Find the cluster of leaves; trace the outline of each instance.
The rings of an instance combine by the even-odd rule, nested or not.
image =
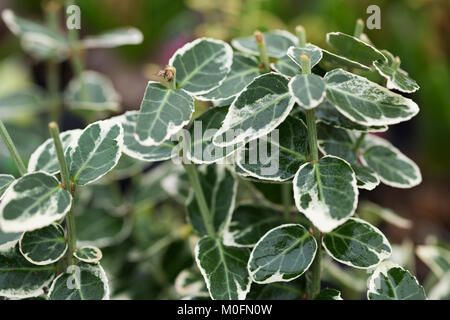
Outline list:
[[[0,296],[19,298],[36,296],[49,285],[49,299],[102,299],[110,297],[105,273],[99,263],[102,251],[91,245],[72,250],[70,237],[93,239],[85,229],[104,218],[105,203],[98,204],[92,214],[75,195],[109,173],[119,172],[120,159],[154,162],[178,158],[182,150],[185,173],[171,166],[153,179],[147,190],[135,195],[134,203],[155,201],[160,195],[154,187],[166,183],[166,192],[186,200],[187,220],[200,238],[195,245],[194,254],[197,268],[189,268],[180,273],[175,282],[176,291],[184,297],[222,299],[279,299],[283,298],[342,299],[339,291],[327,288],[320,291],[322,249],[334,260],[357,269],[375,269],[368,282],[367,295],[368,299],[425,299],[424,290],[409,271],[387,260],[393,251],[389,242],[377,227],[355,215],[358,203],[358,189],[372,190],[381,182],[394,187],[409,188],[421,182],[421,174],[414,162],[385,140],[371,133],[386,131],[390,125],[408,120],[418,113],[418,106],[411,100],[391,90],[413,92],[419,87],[399,66],[400,60],[385,50],[377,50],[359,28],[353,36],[337,32],[329,33],[326,38],[334,53],[307,42],[304,30],[298,27],[296,37],[286,31],[275,31],[233,40],[232,47],[223,41],[201,38],[185,45],[174,54],[163,73],[165,82],[149,82],[139,111],[133,111],[88,125],[84,130],[65,131],[42,144],[31,156],[26,174],[17,179],[7,175],[1,175],[0,228],[5,232],[20,233],[20,239],[7,242],[0,249],[0,259],[5,268],[0,269]],[[253,162],[246,161],[257,138],[271,144],[270,134],[276,129],[280,131],[278,172],[267,174],[267,161],[258,158]],[[209,101],[213,106],[197,118],[202,124],[200,137],[177,144],[172,138],[193,120],[194,100]],[[282,200],[237,204],[238,189],[248,185],[258,188],[268,198],[272,197],[270,187],[282,188]],[[70,101],[82,101],[86,106],[86,91],[96,96],[100,91],[108,102],[115,95],[98,87],[94,76],[82,80],[81,84],[70,86]],[[33,50],[44,35],[35,37],[36,27],[26,29],[15,17],[13,31],[21,30],[25,50]],[[356,73],[360,71],[377,72],[387,79],[386,88]],[[40,55],[52,53],[53,58],[65,58],[63,41],[56,44],[58,49],[39,50]],[[86,219],[76,220],[78,234],[72,235],[70,218],[79,206]],[[189,180],[191,188],[187,197],[182,196],[180,181]],[[74,258],[80,271],[78,275],[64,269]],[[103,37],[97,43],[117,44],[115,34]],[[206,160],[195,151],[198,146],[210,152]],[[101,234],[108,231],[91,229],[91,233],[97,233],[99,246],[103,243]],[[44,45],[56,45],[52,35],[47,37]],[[70,287],[66,284],[74,276],[78,285]],[[67,168],[68,184],[64,182],[64,162]],[[122,44],[132,37],[117,37]],[[232,159],[232,165],[221,164],[226,159]],[[66,219],[66,231],[60,224]],[[192,124],[188,129],[193,134],[195,129]],[[285,215],[280,209],[283,202]]]

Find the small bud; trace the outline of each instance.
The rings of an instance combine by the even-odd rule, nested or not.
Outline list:
[[[297,25],[295,29],[297,33],[301,33],[302,31],[304,34],[305,30],[304,27],[301,25]]]
[[[257,43],[260,44],[264,42],[263,34],[262,34],[260,30],[255,30],[254,35]]]
[[[304,53],[303,53],[299,55],[299,59],[302,60],[310,60],[310,59],[309,55],[308,55]]]

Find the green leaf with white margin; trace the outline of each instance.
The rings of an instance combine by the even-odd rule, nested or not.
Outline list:
[[[232,154],[242,146],[240,144],[226,147],[221,147],[213,144],[214,134],[218,131],[222,124],[222,123],[226,116],[229,108],[226,105],[221,107],[215,107],[208,110],[195,120],[189,129],[190,137],[191,140],[189,141],[190,147],[187,151],[186,155],[188,159],[197,164],[210,164],[216,162],[225,158]]]
[[[283,220],[282,213],[271,208],[255,205],[245,204],[237,207],[233,212],[231,221],[228,227],[225,231],[223,239],[225,245],[240,247],[253,247],[264,234],[270,230],[282,224]]]
[[[84,48],[112,48],[125,45],[133,45],[142,43],[143,39],[142,33],[139,29],[132,27],[126,27],[122,28],[119,28],[107,31],[98,35],[88,36],[81,40],[81,42]]]
[[[367,296],[369,300],[425,300],[426,298],[423,287],[419,284],[417,280],[410,272],[395,264],[389,261],[385,261],[379,265],[369,279],[368,286]]]
[[[88,70],[83,72],[80,77],[72,79],[65,90],[64,97],[65,104],[72,110],[80,110],[101,112],[106,111],[111,112],[115,112],[119,111],[121,98],[119,93],[115,90],[112,81],[102,74],[97,72]]]
[[[61,273],[53,282],[48,292],[49,300],[109,300],[109,289],[107,277],[102,267],[98,264],[94,265],[81,262],[71,268],[71,273]]]
[[[327,98],[338,110],[338,111],[351,120],[362,125],[369,126],[377,125],[381,126],[395,124],[410,119],[418,113],[419,109],[415,102],[398,94],[394,93],[383,87],[362,77],[340,69],[336,69],[327,73],[324,78],[327,85]]]
[[[283,30],[273,30],[275,31],[264,32],[263,35],[267,50],[267,55],[270,57],[279,58],[283,57],[286,53],[289,47],[298,45],[298,40],[295,36],[288,32]],[[242,52],[253,55],[258,55],[259,57],[259,52],[255,37],[253,35],[248,37],[238,38],[231,41],[232,46],[236,49]]]
[[[271,69],[272,69],[277,72],[288,77],[293,77],[298,74],[301,74],[302,71],[300,67],[287,55],[285,55],[277,60],[277,62],[271,64]]]
[[[297,209],[301,212],[322,232],[329,232],[346,221],[355,211],[357,205],[358,193],[355,174],[350,166],[345,160],[332,156],[325,156],[317,162],[310,162],[305,164],[300,167],[295,176],[293,181],[294,193],[294,197]]]
[[[93,182],[101,178],[115,167],[119,161],[123,147],[123,128],[117,120],[104,120],[93,123],[86,127],[76,141],[66,150],[66,157],[68,164],[69,171],[72,181],[79,185],[85,185]]]
[[[25,118],[28,116],[34,116],[38,114],[42,113],[46,111],[46,106],[42,91],[36,88],[31,88],[29,89],[20,89],[16,91],[0,96],[0,120],[4,121],[4,122],[17,120]]]
[[[308,43],[305,47],[301,48],[297,47],[290,47],[287,52],[287,54],[292,61],[297,64],[297,65],[300,69],[302,68],[301,63],[299,56],[302,54],[307,54],[310,58],[310,63],[311,69],[321,61],[322,57],[322,50],[318,47],[314,45]]]
[[[392,89],[407,93],[411,93],[417,91],[420,87],[417,82],[408,76],[408,73],[400,68],[398,64],[396,67],[394,63],[395,59],[391,53],[384,50],[383,53],[388,59],[389,62],[374,61],[373,64],[376,69],[380,75],[384,77],[387,81],[386,86],[388,89]]]
[[[248,56],[238,53],[233,53],[233,60],[230,71],[223,82],[220,86],[205,94],[195,97],[199,100],[214,101],[219,102],[224,101],[239,94],[254,78],[260,75],[260,70],[258,66],[258,62],[254,57]]]
[[[380,180],[375,172],[369,167],[362,165],[358,162],[358,154],[354,147],[356,142],[356,138],[353,132],[340,128],[338,128],[319,122],[317,126],[318,147],[323,154],[336,156],[345,160],[350,163],[356,176],[358,188],[369,190],[373,190],[380,182]]]
[[[4,296],[8,298],[25,298],[38,296],[44,293],[42,288],[48,286],[56,274],[56,265],[38,266],[34,265],[27,261],[22,255],[19,250],[17,242],[10,242],[0,246],[0,296]]]
[[[211,217],[211,222],[216,234],[221,235],[230,222],[232,213],[234,209],[237,189],[237,183],[232,173],[224,165],[212,165],[199,167],[199,175],[200,183]],[[207,229],[193,192],[192,191],[187,201],[187,207],[188,219],[196,232],[200,235],[207,235]]]
[[[185,269],[180,272],[177,276],[175,280],[174,286],[177,294],[182,297],[190,296],[201,297],[208,297],[209,299],[209,294],[206,287],[201,274],[198,270],[190,269]]]
[[[159,145],[149,146],[143,145],[136,137],[134,133],[139,114],[138,111],[129,111],[118,117],[118,119],[122,125],[124,133],[124,138],[123,153],[131,157],[142,161],[153,162],[167,160],[175,156],[174,151],[176,144],[170,140],[165,141]]]
[[[412,221],[403,217],[391,210],[380,206],[374,203],[368,201],[364,201],[359,204],[358,211],[360,216],[364,215],[368,215],[377,216],[383,220],[399,228],[406,229],[410,229],[414,223]]]
[[[374,135],[368,135],[365,141],[365,145],[362,150],[361,159],[362,163],[374,170],[384,184],[398,188],[411,188],[421,183],[422,179],[421,172],[417,165],[386,140],[383,139]]]
[[[224,121],[222,126],[215,135],[213,141],[214,144],[223,147],[249,141],[265,135],[270,132],[286,119],[293,107],[295,103],[294,99],[290,96],[288,88],[288,79],[282,75],[273,73],[268,73],[255,78],[240,94],[233,102]]]
[[[85,246],[81,248],[76,250],[73,254],[77,259],[81,261],[86,263],[97,264],[102,258],[102,253],[100,249],[94,246]]]
[[[431,300],[450,300],[450,272],[449,272],[443,276],[428,292],[428,299]]]
[[[237,163],[240,168],[250,176],[260,179],[276,181],[285,181],[293,178],[299,167],[307,161],[308,156],[308,135],[306,125],[300,120],[289,116],[286,120],[277,127],[278,135],[275,130],[266,136],[250,142],[239,153],[237,159]],[[267,146],[267,152],[263,152],[264,146]]]
[[[438,278],[442,278],[446,273],[450,272],[450,251],[446,248],[435,245],[421,245],[416,248],[416,253],[419,258],[427,265]]]
[[[38,59],[55,59],[62,60],[68,57],[69,49],[68,43],[63,34],[53,30],[46,26],[29,20],[18,17],[13,11],[9,9],[2,10],[2,16],[3,20],[12,33],[13,33],[21,38],[22,46],[29,54]]]
[[[41,172],[27,174],[16,180],[11,184],[3,196],[0,205],[0,223],[1,229],[5,232],[21,232],[30,231],[44,227],[63,218],[70,208],[71,204],[71,197],[70,193],[62,188],[58,180],[49,174]]]
[[[182,127],[188,123],[194,111],[194,102],[192,97],[182,90],[173,90],[168,88],[157,82],[149,81],[144,95],[136,124],[135,133],[139,142],[144,145],[151,146],[160,144],[169,139],[174,134],[178,132]]]
[[[14,176],[6,174],[0,174],[0,200],[7,189],[14,181],[15,180]]]
[[[68,245],[63,227],[58,224],[54,223],[50,225],[40,229],[23,233],[23,234],[19,241],[19,250],[26,259],[33,264],[38,265],[46,265],[54,263],[62,258],[67,251]]]
[[[326,38],[327,43],[334,47],[338,54],[345,57],[349,59],[360,63],[366,66],[371,67],[373,62],[377,60],[381,60],[387,62],[387,58],[377,49],[371,45],[355,37],[339,32],[330,32],[332,33],[327,33]]]
[[[248,265],[248,269],[253,281],[257,283],[265,283],[289,281],[293,280],[303,274],[313,262],[317,249],[317,243],[313,236],[301,225],[296,224],[286,224],[277,227],[266,233],[256,244],[251,253]]]
[[[211,298],[215,300],[244,300],[250,289],[251,283],[251,279],[248,273],[247,264],[250,254],[249,248],[240,248],[231,246],[227,246],[222,243],[220,239],[215,239],[208,237],[203,237],[197,244],[195,248],[195,254],[196,262],[202,274],[207,286]]]
[[[53,139],[48,139],[35,150],[31,156],[28,165],[28,172],[43,171],[52,175],[57,174],[60,170]],[[82,129],[75,129],[73,130],[69,130],[61,133],[60,136],[64,152],[72,144],[77,141],[82,132]]]
[[[343,115],[337,110],[335,106],[328,101],[323,101],[315,110],[316,116],[319,120],[335,127],[364,132],[383,132],[388,130],[388,126],[364,126],[354,122],[349,119]]]
[[[314,297],[314,300],[343,300],[341,296],[341,292],[338,291],[338,290],[327,288],[323,289],[322,289],[319,294]]]
[[[288,86],[291,94],[294,98],[297,104],[307,110],[312,109],[316,107],[325,99],[326,93],[326,88],[325,83],[321,77],[314,74],[310,74],[306,75],[302,74],[303,75],[298,75],[291,79]]]
[[[377,265],[391,255],[392,251],[391,247],[388,241],[381,231],[367,222],[363,220],[355,218],[351,218],[343,224],[323,236],[322,243],[328,254],[341,263],[357,268],[365,269],[373,267]]]
[[[322,65],[328,70],[345,67],[354,70],[362,70],[366,71],[370,70],[370,67],[362,64],[356,61],[351,60],[343,56],[338,55],[322,48],[321,49],[323,53],[323,58],[321,61],[321,65]]]
[[[186,44],[181,48],[176,51],[169,61],[169,65],[175,67],[176,71],[176,82],[177,88],[181,88],[190,94],[197,96],[205,94],[213,90],[218,87],[223,83],[231,69],[233,54],[232,48],[226,43],[222,41],[208,38],[200,38]]]

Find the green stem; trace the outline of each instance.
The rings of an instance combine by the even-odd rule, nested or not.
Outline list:
[[[261,68],[263,72],[268,73],[266,72],[270,72],[270,62],[269,58],[267,54],[267,47],[264,38],[263,34],[258,30],[257,29],[254,33],[258,49],[260,56],[260,61],[262,64]]]
[[[68,243],[68,249],[66,255],[66,263],[65,267],[72,265],[74,259],[73,254],[76,249],[76,232],[75,219],[73,209],[75,190],[75,186],[71,184],[70,177],[60,137],[60,133],[58,125],[54,122],[51,122],[49,125],[50,134],[53,139],[58,160],[63,187],[67,190],[72,193],[72,201],[70,210],[66,216],[66,220]]]
[[[27,172],[27,170],[9,134],[6,128],[1,120],[0,121],[0,135],[4,142],[21,176],[25,175]]]
[[[353,35],[354,37],[359,39],[364,29],[364,23],[362,19],[358,19],[356,22]]]
[[[194,192],[195,197],[198,205],[208,234],[211,238],[215,238],[216,234],[211,219],[212,218],[203,192],[197,170],[195,164],[190,163],[188,164],[183,164]]]
[[[367,134],[366,132],[362,132],[359,136],[354,145],[353,148],[352,148],[354,152],[357,152],[359,150],[363,143]]]
[[[305,30],[303,26],[300,25],[296,27],[296,33],[298,40],[300,49],[306,46],[306,35]]]
[[[313,299],[320,291],[321,277],[321,253],[322,249],[321,246],[321,234],[319,230],[313,226],[312,228],[314,236],[318,245],[316,254],[313,262],[308,272],[307,281],[307,294],[309,299]],[[306,110],[306,119],[307,123],[309,144],[310,156],[311,161],[316,162],[319,160],[318,151],[316,121],[315,110],[311,109],[312,110]],[[311,73],[310,60],[309,55],[301,54],[300,59],[302,67],[302,73],[307,75]]]

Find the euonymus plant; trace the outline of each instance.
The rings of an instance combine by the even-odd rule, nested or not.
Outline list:
[[[74,215],[78,194],[116,168],[122,156],[146,162],[172,160],[176,165],[162,175],[176,174],[189,182],[190,193],[186,200],[186,218],[197,235],[194,252],[196,268],[183,271],[178,277],[175,285],[179,293],[189,298],[234,299],[342,299],[339,290],[322,286],[322,269],[329,258],[352,268],[368,270],[367,299],[425,299],[424,289],[409,271],[389,260],[392,250],[389,241],[377,227],[364,220],[357,212],[359,189],[372,190],[381,183],[398,188],[412,188],[421,182],[421,174],[416,164],[390,143],[375,133],[388,130],[388,126],[409,120],[419,112],[418,104],[401,94],[416,91],[419,87],[400,66],[400,59],[386,50],[378,50],[363,32],[362,22],[358,20],[353,36],[336,31],[326,35],[330,51],[307,42],[305,30],[299,26],[295,36],[287,31],[255,32],[254,36],[234,39],[230,45],[222,41],[206,38],[197,39],[177,50],[160,74],[162,82],[149,82],[140,109],[90,124],[86,128],[60,132],[56,123],[49,123],[51,137],[32,154],[26,169],[3,125],[0,131],[22,175],[18,178],[7,175],[1,175],[0,228],[5,232],[21,233],[20,239],[8,242],[0,248],[0,296],[11,298],[31,297],[45,293],[49,299],[104,299],[109,297],[108,279],[99,263],[102,255],[98,247],[77,245]],[[212,106],[194,119],[193,114],[199,101],[208,101]],[[179,192],[181,179],[166,181],[166,189],[175,193]],[[241,202],[240,192],[244,188],[255,196]],[[375,74],[381,75],[385,86],[369,80]],[[140,202],[155,196],[153,188]],[[111,43],[110,34],[101,43]],[[42,39],[28,35],[25,39]],[[280,198],[274,191],[282,189]]]

